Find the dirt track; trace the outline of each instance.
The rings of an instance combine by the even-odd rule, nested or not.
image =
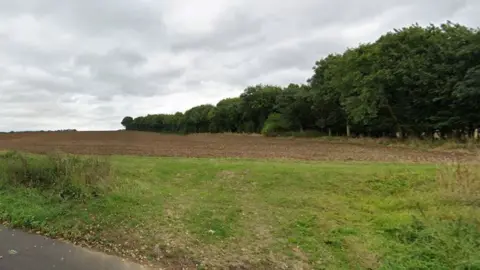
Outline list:
[[[201,157],[231,157],[254,158],[283,158],[309,160],[364,161],[409,162],[440,162],[456,160],[470,160],[476,156],[474,154],[431,151],[424,151],[407,148],[388,147],[374,144],[357,144],[342,142],[329,142],[313,139],[267,138],[259,136],[218,134],[199,134],[186,136],[161,134],[141,132],[107,131],[103,132],[60,132],[0,134],[0,149],[13,149],[39,153],[47,152],[55,149],[70,153],[85,154],[100,154],[105,155],[118,154],[152,156]]]

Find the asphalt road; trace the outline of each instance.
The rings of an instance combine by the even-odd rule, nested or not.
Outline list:
[[[0,270],[53,270],[51,269],[80,270],[143,270],[147,269],[135,263],[125,262],[120,258],[93,251],[83,248],[59,241],[49,239],[41,236],[10,229],[0,226]]]

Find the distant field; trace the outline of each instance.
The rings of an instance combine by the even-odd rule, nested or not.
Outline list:
[[[110,131],[112,132],[65,132],[0,134],[0,149],[13,149],[39,153],[55,150],[79,154],[126,155],[183,157],[225,157],[248,158],[279,158],[309,160],[340,161],[366,161],[435,163],[456,160],[471,160],[476,154],[442,151],[429,151],[412,148],[392,147],[371,143],[354,142],[329,141],[318,139],[294,138],[269,138],[253,135],[227,134],[199,134],[184,136],[142,132]]]

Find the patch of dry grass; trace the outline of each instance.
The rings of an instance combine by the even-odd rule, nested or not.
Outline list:
[[[437,171],[437,177],[441,195],[445,198],[449,200],[461,203],[480,206],[480,164],[476,163],[461,163],[457,162],[442,166]]]

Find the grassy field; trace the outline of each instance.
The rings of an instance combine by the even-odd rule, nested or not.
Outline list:
[[[131,156],[111,156],[110,161],[113,170],[108,185],[100,195],[77,199],[62,199],[55,191],[22,185],[2,184],[0,191],[0,219],[14,226],[28,229],[57,238],[62,238],[149,264],[174,269],[232,268],[241,269],[480,269],[480,189],[478,172],[465,166],[438,168],[434,165],[409,165],[382,163],[333,163],[232,159],[135,157]]]

